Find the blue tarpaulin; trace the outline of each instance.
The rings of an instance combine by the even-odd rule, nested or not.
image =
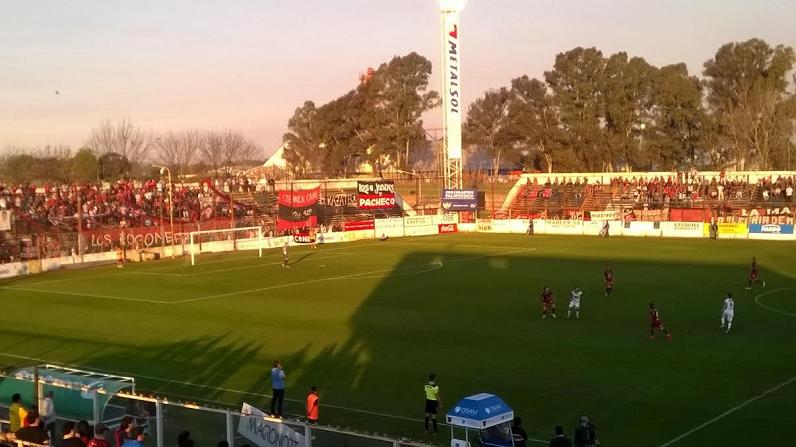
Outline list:
[[[446,416],[448,424],[460,427],[478,429],[480,430],[513,420],[514,416],[513,410],[499,397],[492,394],[484,393],[478,394],[466,397],[461,400],[453,407],[449,411]]]

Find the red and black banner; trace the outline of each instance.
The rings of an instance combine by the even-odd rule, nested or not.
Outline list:
[[[317,214],[316,210],[320,194],[320,187],[306,190],[287,190],[279,191],[278,196],[278,210],[277,229],[282,230],[294,228],[309,227],[315,227],[317,224]]]
[[[358,208],[363,209],[379,209],[394,208],[396,205],[394,184],[392,180],[382,180],[380,181],[361,181],[357,182],[357,196]]]

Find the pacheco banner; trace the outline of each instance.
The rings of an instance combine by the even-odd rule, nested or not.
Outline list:
[[[357,181],[357,204],[360,209],[379,209],[392,208],[396,206],[395,193],[395,189],[393,181],[389,180],[383,180],[379,181]]]
[[[320,187],[306,190],[287,190],[279,191],[278,198],[278,211],[277,228],[281,230],[304,227],[313,227],[317,225],[317,219],[316,210],[320,194]]]

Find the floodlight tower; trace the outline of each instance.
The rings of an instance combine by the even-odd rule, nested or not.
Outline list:
[[[442,68],[443,134],[444,171],[445,188],[454,189],[462,189],[462,141],[461,134],[463,107],[461,92],[461,60],[459,15],[465,4],[465,0],[440,0],[442,49],[441,56]]]

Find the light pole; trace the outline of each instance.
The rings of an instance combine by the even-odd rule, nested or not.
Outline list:
[[[172,194],[173,186],[172,179],[170,170],[168,167],[156,165],[153,165],[153,167],[159,168],[161,177],[163,176],[164,172],[167,173],[168,179],[169,212],[170,223],[171,243],[171,258],[175,260],[175,254],[174,237],[175,239],[173,220],[173,192]]]
[[[416,199],[415,208],[419,207],[418,206],[418,203],[422,201],[422,176],[419,174],[414,171],[416,170],[412,170],[412,172],[396,169],[397,172],[408,174],[417,177],[418,181],[418,194]]]

